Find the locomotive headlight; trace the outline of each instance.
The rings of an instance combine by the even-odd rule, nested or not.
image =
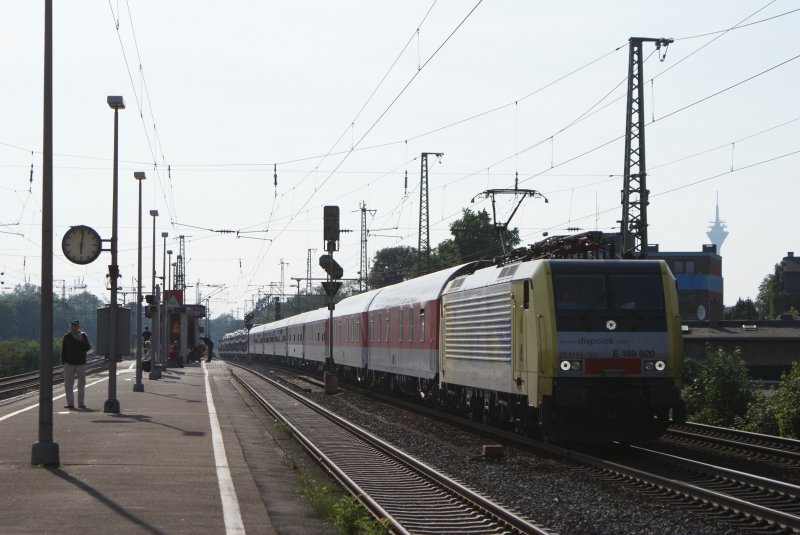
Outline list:
[[[578,372],[582,370],[582,361],[578,360],[569,361],[565,360],[560,362],[560,366],[561,370],[566,372],[569,371],[573,371]]]
[[[645,360],[644,363],[644,370],[648,372],[652,372],[656,371],[658,372],[662,372],[666,370],[666,362],[662,360]]]

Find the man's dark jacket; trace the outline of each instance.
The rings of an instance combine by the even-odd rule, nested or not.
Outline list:
[[[63,338],[62,343],[61,359],[63,364],[81,365],[86,363],[86,353],[91,347],[86,334],[82,332],[80,341],[76,339],[69,331]]]

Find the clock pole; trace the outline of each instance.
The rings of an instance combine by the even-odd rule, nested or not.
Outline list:
[[[113,413],[120,413],[120,402],[116,397],[116,383],[118,350],[117,315],[118,300],[117,293],[119,272],[117,255],[118,249],[117,237],[118,217],[118,111],[125,108],[122,96],[107,96],[107,103],[114,111],[114,145],[113,162],[112,225],[111,250],[111,264],[109,268],[109,276],[111,287],[111,299],[109,319],[109,367],[108,398],[104,405],[104,412]]]

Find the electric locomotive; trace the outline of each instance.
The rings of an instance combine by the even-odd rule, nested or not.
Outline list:
[[[482,261],[466,264],[345,299],[335,306],[333,324],[333,358],[341,377],[384,390],[409,394],[430,404],[486,422],[555,439],[574,440],[633,440],[658,437],[670,423],[684,421],[684,411],[679,392],[682,370],[682,346],[675,280],[663,261],[634,260],[521,260],[487,267]],[[237,350],[298,365],[322,367],[327,355],[328,310],[309,312],[252,329],[245,345],[239,332],[229,338]]]
[[[682,367],[682,343],[674,278],[663,261],[627,260],[532,260],[483,269],[453,280],[443,292],[441,383],[448,397],[468,409],[471,415],[512,425],[519,430],[537,429],[546,437],[568,440],[633,440],[657,437],[674,421],[684,420],[683,404],[679,396]]]

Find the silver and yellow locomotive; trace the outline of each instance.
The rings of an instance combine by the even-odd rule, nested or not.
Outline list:
[[[333,321],[333,359],[342,377],[387,390],[406,393],[447,410],[528,433],[569,440],[632,440],[656,437],[672,422],[684,420],[683,404],[679,397],[682,369],[682,343],[675,282],[664,261],[630,260],[522,260],[504,265],[470,263],[348,298],[336,305]],[[243,346],[240,333],[230,336],[231,345],[256,357],[272,358],[299,365],[322,366],[327,355],[328,310],[308,312],[250,330],[248,343]]]

